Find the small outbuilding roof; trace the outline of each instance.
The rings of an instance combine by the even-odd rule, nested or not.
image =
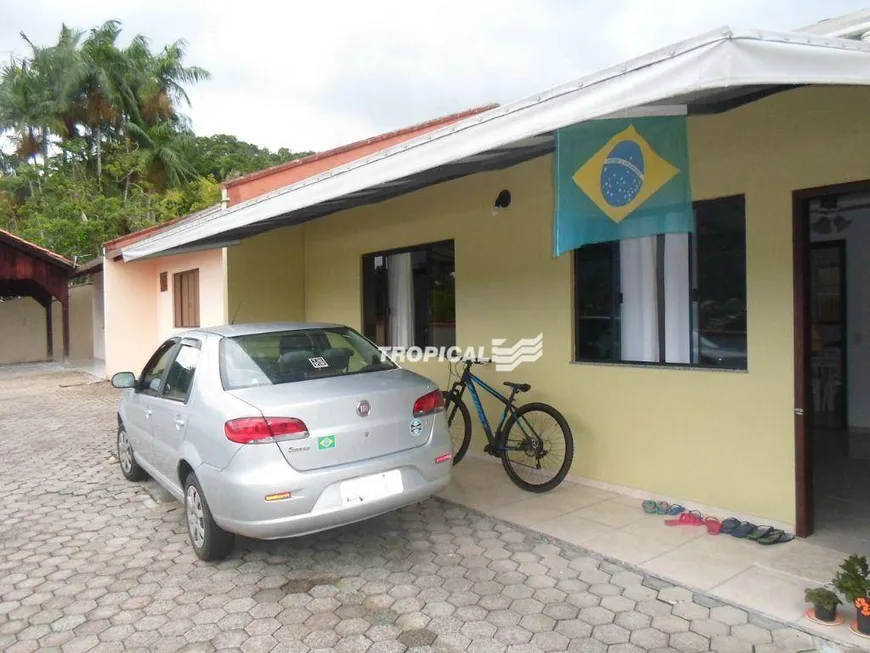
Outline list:
[[[52,265],[67,271],[71,271],[75,266],[74,262],[52,251],[35,244],[5,230],[0,229],[0,242],[31,257],[44,261]]]

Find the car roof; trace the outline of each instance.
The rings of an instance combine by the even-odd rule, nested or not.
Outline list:
[[[235,324],[202,328],[178,334],[178,338],[197,333],[210,333],[225,337],[232,337],[250,335],[311,329],[332,328],[347,328],[346,325],[334,323],[304,322],[265,322],[261,323]]]

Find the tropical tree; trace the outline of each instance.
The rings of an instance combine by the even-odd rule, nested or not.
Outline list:
[[[18,61],[12,60],[3,67],[0,88],[0,126],[14,146],[16,155],[23,161],[34,160],[43,149],[42,145],[44,136],[41,131],[44,118],[42,113],[43,95],[42,82],[29,61]]]
[[[284,149],[277,153],[240,141],[231,136],[195,137],[183,110],[190,102],[187,91],[191,84],[210,79],[207,70],[187,63],[187,43],[182,39],[153,50],[143,35],[124,38],[119,21],[109,20],[87,31],[62,25],[55,42],[42,47],[21,33],[28,52],[0,65],[0,226],[68,256],[96,256],[102,241],[213,205],[220,200],[220,182],[230,177],[270,166],[301,156]]]
[[[179,129],[177,125],[165,121],[143,128],[133,122],[128,126],[131,137],[139,144],[141,161],[148,181],[161,191],[169,187],[179,186],[197,176],[196,172],[187,157],[192,143],[192,134]]]

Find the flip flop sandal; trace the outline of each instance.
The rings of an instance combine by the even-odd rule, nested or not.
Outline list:
[[[664,501],[658,501],[656,504],[656,514],[664,515],[667,514],[670,507],[668,503]]]
[[[669,519],[664,521],[665,525],[672,526],[699,526],[704,524],[703,518],[699,512],[695,511],[688,512],[683,512],[678,519]]]
[[[771,545],[785,543],[792,541],[794,539],[794,535],[775,528],[771,533],[757,540],[758,543],[766,546]]]
[[[734,537],[740,539],[746,538],[748,534],[757,528],[757,525],[753,524],[749,522],[741,522],[730,534]]]
[[[719,535],[721,530],[722,525],[718,519],[714,517],[708,517],[704,519],[704,525],[706,526],[708,534],[715,535]]]
[[[777,529],[771,526],[757,526],[753,531],[746,535],[746,539],[749,540],[756,541],[760,539],[769,535]]]
[[[656,502],[652,500],[646,500],[642,502],[642,507],[643,511],[647,514],[656,514],[656,510],[657,506]]]
[[[735,518],[731,517],[726,519],[721,523],[720,532],[724,534],[731,534],[734,530],[741,522]]]
[[[666,514],[671,516],[675,516],[680,514],[687,510],[683,506],[678,504],[674,504],[669,507]]]

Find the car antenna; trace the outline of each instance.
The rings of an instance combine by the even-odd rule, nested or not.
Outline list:
[[[242,304],[242,300],[240,300],[230,322],[230,326],[234,324]]]

